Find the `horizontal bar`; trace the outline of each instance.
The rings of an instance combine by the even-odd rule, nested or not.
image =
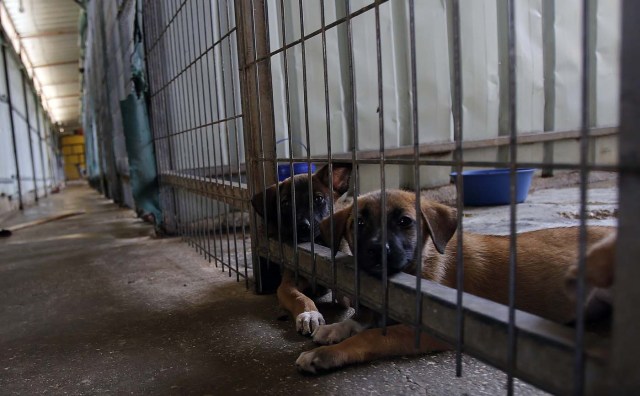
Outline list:
[[[240,210],[244,210],[244,205],[249,199],[249,192],[246,184],[237,182],[232,183],[226,180],[208,177],[196,176],[175,171],[168,171],[160,173],[160,183],[165,186],[170,186],[175,188],[184,189],[209,198],[224,202]]]
[[[162,136],[154,137],[154,140],[158,140],[183,134],[194,131],[211,126],[220,124],[242,118],[244,114],[240,114],[223,118],[225,119],[220,119],[181,130]]]
[[[521,311],[516,311],[516,340],[518,347],[515,375],[523,380],[552,393],[567,394],[571,392],[572,362],[575,347],[573,329]],[[465,336],[463,350],[500,369],[505,369],[507,364],[507,349],[508,307],[464,292],[463,305]],[[455,341],[456,327],[456,290],[422,279],[422,326],[425,331],[453,345]],[[408,324],[415,323],[415,276],[402,273],[389,279],[389,318]],[[329,248],[319,245],[314,245],[315,255],[311,255],[310,243],[298,244],[298,272],[307,277],[311,275],[315,264],[316,281],[329,288],[333,285],[331,253]],[[604,377],[607,357],[607,344],[605,340],[589,333],[584,341],[589,384]],[[360,301],[369,308],[380,311],[384,294],[380,280],[360,272]],[[338,290],[348,295],[354,293],[354,266],[353,257],[339,252],[336,258],[336,283]],[[280,246],[275,240],[269,240],[268,244],[257,247],[258,253],[295,271],[294,247],[287,245]],[[281,251],[286,259],[281,260]]]
[[[557,141],[580,138],[580,130],[571,130],[569,131],[524,133],[519,136],[519,144],[529,144],[553,141]],[[394,148],[385,148],[385,163],[389,165],[414,165],[414,149],[412,145]],[[503,146],[509,144],[508,136],[494,138],[463,141],[462,148],[468,150]],[[425,143],[420,145],[420,155],[442,155],[452,153],[455,149],[455,142],[441,142],[437,143]],[[307,162],[328,163],[327,156],[289,157],[268,158],[261,157],[256,159],[257,163],[264,162],[272,163]],[[518,166],[522,167],[559,169],[571,170],[580,168],[580,163],[518,162]],[[380,150],[371,150],[369,151],[358,151],[358,158],[355,162],[359,164],[379,164]],[[463,161],[462,165],[468,167],[510,167],[510,162],[504,161]],[[616,126],[590,129],[590,137],[598,137],[615,136],[618,130]],[[419,165],[452,166],[457,165],[460,161],[450,160],[424,159],[419,161]],[[595,171],[617,171],[621,170],[620,166],[591,164],[586,168]],[[332,154],[331,162],[352,162],[351,153]]]
[[[203,176],[214,177],[223,176],[231,174],[232,175],[245,174],[246,170],[246,164],[242,163],[239,167],[235,165],[226,165],[210,166],[206,167],[185,169],[181,170],[182,173],[187,174],[193,176]]]
[[[570,130],[568,131],[540,132],[531,132],[518,134],[518,144],[526,144],[555,141],[573,139],[579,139],[581,130]],[[509,136],[500,136],[494,138],[471,140],[466,140],[462,142],[462,149],[464,150],[508,146],[510,141]],[[451,141],[445,142],[423,143],[419,145],[419,151],[420,155],[432,155],[452,153],[455,149],[455,142]],[[385,157],[389,158],[410,157],[414,155],[414,145],[394,148],[385,148]],[[615,135],[618,131],[618,127],[606,127],[602,128],[594,128],[590,130],[589,137],[598,137]],[[368,150],[364,151],[358,151],[358,159],[371,159],[378,158],[380,154],[379,150]],[[351,153],[335,154],[333,159],[351,159]]]

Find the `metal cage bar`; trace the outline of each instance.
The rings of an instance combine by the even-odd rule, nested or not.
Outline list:
[[[515,177],[517,167],[580,171],[581,216],[580,263],[584,262],[587,241],[584,236],[588,171],[620,171],[621,202],[631,219],[636,211],[630,201],[638,169],[631,132],[635,118],[623,102],[620,136],[627,133],[619,164],[598,163],[592,159],[593,140],[618,136],[618,127],[592,124],[588,111],[594,94],[587,89],[593,78],[588,64],[594,60],[593,43],[583,41],[582,122],[579,129],[554,130],[551,110],[545,110],[544,133],[518,127],[517,9],[522,3],[509,0],[496,3],[509,5],[498,13],[506,30],[501,42],[500,95],[500,130],[498,136],[478,138],[464,114],[464,10],[457,0],[442,3],[449,43],[450,138],[430,142],[422,128],[421,104],[428,102],[420,89],[419,52],[424,51],[416,32],[421,4],[412,1],[406,4],[377,0],[369,2],[287,2],[280,0],[245,0],[204,5],[192,1],[146,2],[144,10],[152,121],[165,212],[175,221],[174,230],[206,258],[238,280],[253,278],[257,292],[267,291],[272,263],[321,285],[352,296],[356,312],[361,305],[383,314],[383,332],[388,319],[415,326],[418,343],[421,331],[456,345],[456,375],[462,375],[462,353],[470,354],[507,372],[507,392],[512,395],[514,378],[520,378],[551,392],[589,394],[600,386],[616,389],[609,363],[622,367],[628,360],[616,354],[632,334],[615,327],[636,317],[628,312],[617,314],[611,352],[602,339],[584,331],[580,308],[576,330],[515,310],[517,220]],[[420,272],[376,279],[358,269],[358,225],[355,221],[353,255],[346,255],[312,242],[299,244],[299,230],[293,220],[293,245],[282,239],[284,208],[275,207],[277,236],[273,238],[251,207],[251,198],[277,182],[279,165],[284,165],[292,175],[297,162],[307,163],[306,175],[311,178],[310,164],[327,164],[331,178],[337,162],[352,164],[353,198],[376,182],[384,191],[396,182],[386,174],[392,169],[404,169],[402,186],[414,189],[418,212],[424,176],[432,169],[463,170],[470,167],[504,167],[510,169],[511,197],[509,224],[510,245],[509,306],[499,305],[464,292],[462,177],[457,178],[458,237],[457,291],[420,278]],[[395,34],[406,42],[406,62],[395,77],[406,80],[407,98],[388,103],[384,40]],[[362,72],[359,27],[371,20],[373,73]],[[551,144],[577,142],[581,146],[579,163],[550,155]],[[411,131],[392,145],[385,134],[391,119]],[[520,156],[518,150],[527,144],[546,144],[543,160]],[[370,147],[363,120],[374,121],[379,147]],[[402,23],[389,28],[384,23],[389,10],[404,12]],[[375,114],[362,106],[368,84],[374,87]],[[620,240],[630,241],[634,226],[620,218]],[[231,217],[246,214],[250,229],[230,227]],[[297,190],[293,187],[287,195],[275,189],[275,201],[296,201]],[[495,160],[466,154],[483,149],[496,149]],[[590,38],[588,6],[584,1],[584,38]],[[622,58],[632,82],[635,57]],[[382,239],[387,235],[387,216],[381,215]],[[626,84],[631,105],[635,105],[633,84]],[[319,7],[318,21],[314,21],[307,7]],[[325,123],[326,140],[312,120]],[[307,141],[303,151],[294,146],[296,138]],[[217,216],[219,227],[206,227],[207,221]],[[407,118],[387,116],[394,107]],[[278,138],[288,139],[285,149],[278,151]],[[358,202],[354,198],[351,216],[358,216]],[[632,273],[631,264],[620,264],[618,269]],[[549,86],[544,87],[546,97],[556,97]],[[313,59],[317,62],[318,79],[312,74]],[[309,205],[313,214],[312,190],[309,185]],[[268,210],[266,198],[256,204]],[[578,297],[585,292],[580,279]],[[340,100],[335,99],[333,90],[340,90]],[[329,205],[331,223],[335,208]],[[422,257],[422,247],[418,244],[418,257]],[[547,63],[545,74],[554,69]]]

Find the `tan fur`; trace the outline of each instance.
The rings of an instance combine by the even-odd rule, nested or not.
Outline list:
[[[569,323],[575,319],[575,302],[565,294],[565,273],[578,260],[578,227],[564,227],[527,232],[517,235],[516,297],[515,295],[516,308],[561,323]],[[465,267],[464,280],[464,291],[503,304],[508,305],[509,252],[510,237],[465,233],[463,239],[463,250]],[[430,268],[441,266],[445,268],[445,277],[438,282],[451,288],[456,286],[456,260],[457,238],[455,234],[442,257],[431,255],[423,262],[423,276],[428,279],[431,272]],[[588,227],[587,241],[588,247],[612,232],[610,227]]]
[[[516,308],[562,323],[568,323],[575,319],[575,301],[565,292],[565,274],[578,259],[578,227],[564,227],[522,233],[517,235]],[[386,194],[387,212],[400,207],[406,215],[418,219],[423,215],[422,228],[423,240],[422,277],[452,288],[456,287],[457,236],[454,232],[456,225],[456,210],[438,203],[426,200],[421,201],[421,213],[417,215],[415,208],[415,193],[390,189]],[[424,336],[420,351],[413,350],[413,330],[404,324],[388,327],[388,333],[385,338],[379,329],[366,330],[335,345],[320,348],[301,354],[296,363],[300,370],[315,372],[316,368],[333,368],[348,364],[367,361],[375,358],[441,350],[446,348],[443,343],[431,337]],[[465,232],[463,236],[464,282],[464,291],[502,304],[508,304],[509,257],[510,236],[483,235]],[[352,208],[347,208],[335,214],[336,235],[343,236],[349,245],[353,247],[353,217]],[[371,193],[358,198],[358,209],[367,207],[368,213],[379,219],[381,215],[380,193]],[[591,246],[614,232],[613,227],[588,227],[587,245]],[[415,273],[415,264],[404,269],[409,273]],[[321,225],[321,232],[327,233],[326,219]],[[445,249],[437,249],[436,244],[442,245],[444,239]],[[439,254],[437,250],[443,250],[445,254]]]
[[[289,311],[294,318],[303,312],[318,311],[317,307],[313,301],[301,291],[309,287],[308,281],[304,278],[300,276],[297,285],[295,282],[295,276],[293,271],[285,268],[283,270],[281,282],[277,289],[277,294],[278,300],[282,307]]]

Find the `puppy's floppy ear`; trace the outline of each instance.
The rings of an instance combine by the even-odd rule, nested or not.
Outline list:
[[[277,199],[276,189],[278,188],[278,184],[274,184],[265,190],[257,193],[252,197],[251,202],[257,214],[264,218],[265,218],[264,207],[264,200],[266,196],[266,203],[267,211],[273,210],[277,210],[276,205],[278,204]]]
[[[348,191],[352,167],[352,163],[334,163],[333,166],[332,179],[329,178],[329,165],[327,164],[315,172],[314,177],[316,177],[328,188],[332,183],[334,192],[341,195]]]
[[[352,206],[348,207],[334,213],[333,220],[334,231],[333,234],[333,246],[331,243],[331,217],[324,218],[320,224],[320,232],[322,239],[326,246],[332,247],[333,254],[335,255],[339,249],[341,241],[346,233],[348,220],[352,210]]]
[[[423,218],[427,227],[428,232],[431,237],[438,252],[442,254],[444,253],[447,243],[451,239],[457,228],[457,211],[447,206],[428,200],[421,200],[421,210]],[[426,234],[425,239],[426,242]]]

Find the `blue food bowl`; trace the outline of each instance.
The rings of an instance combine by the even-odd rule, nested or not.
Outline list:
[[[282,181],[286,179],[291,176],[290,170],[291,171],[289,162],[284,164],[278,164],[278,180]],[[309,163],[293,163],[293,167],[294,175],[299,174],[308,173],[309,167]],[[311,173],[315,172],[316,169],[315,164],[311,163]]]
[[[462,174],[464,187],[463,200],[465,206],[480,206],[503,205],[510,203],[510,169],[492,169],[490,170],[477,170],[463,171]],[[516,192],[516,202],[521,203],[526,200],[535,169],[516,169],[516,176],[517,181]],[[455,182],[458,173],[454,171],[451,175],[452,181]]]

